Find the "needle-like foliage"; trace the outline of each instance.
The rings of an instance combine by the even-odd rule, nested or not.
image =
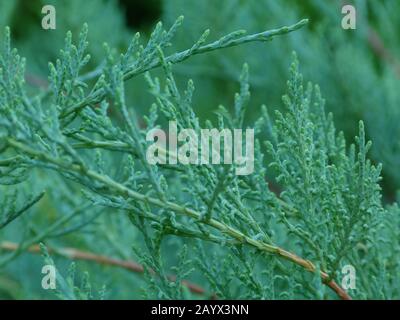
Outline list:
[[[249,35],[242,31],[233,32],[213,42],[206,42],[209,31],[205,31],[193,45],[184,51],[167,54],[182,18],[166,30],[159,22],[145,45],[140,40],[139,33],[134,36],[126,52],[119,55],[105,44],[106,57],[104,63],[88,74],[82,73],[91,56],[86,55],[88,27],[84,26],[75,45],[71,33],[67,34],[64,47],[55,63],[49,63],[49,88],[45,91],[34,95],[26,90],[24,80],[25,62],[10,45],[10,30],[6,29],[0,59],[0,178],[1,183],[34,187],[33,177],[47,180],[44,190],[58,202],[59,212],[50,217],[52,222],[45,230],[33,230],[15,254],[3,256],[0,265],[4,267],[32,244],[72,234],[83,234],[89,229],[94,237],[102,237],[102,231],[97,226],[97,209],[113,216],[113,222],[104,226],[110,245],[123,256],[127,256],[126,248],[114,238],[121,232],[141,232],[134,240],[134,251],[141,263],[149,286],[144,295],[151,298],[176,299],[191,297],[186,281],[194,274],[207,280],[206,290],[220,298],[317,298],[384,297],[399,294],[394,279],[383,279],[385,286],[380,289],[372,289],[366,275],[361,275],[356,289],[348,293],[341,286],[341,267],[350,263],[361,273],[366,269],[389,268],[373,259],[379,255],[377,230],[388,227],[386,219],[397,212],[397,207],[386,209],[382,207],[380,189],[380,166],[373,166],[366,156],[371,143],[366,141],[363,122],[359,126],[359,132],[354,145],[347,146],[343,134],[336,132],[331,115],[324,112],[324,101],[317,86],[304,85],[296,57],[292,65],[286,94],[283,98],[284,111],[269,117],[269,108],[263,107],[263,116],[251,125],[244,122],[246,113],[251,112],[248,65],[244,65],[239,81],[241,86],[232,101],[233,108],[218,107],[215,121],[200,122],[192,102],[196,86],[190,79],[185,86],[175,80],[173,69],[175,65],[195,55],[256,41],[267,41],[301,28],[307,21],[303,20],[291,26]],[[165,120],[178,122],[178,129],[191,128],[197,132],[202,128],[233,129],[256,128],[254,173],[247,176],[235,175],[235,165],[149,165],[146,156],[147,145],[146,134],[152,128],[165,125]],[[137,114],[134,103],[126,98],[129,80],[144,74],[154,101],[146,115]],[[15,205],[16,199],[4,200],[7,213],[1,216],[0,227],[4,227],[41,199],[41,194],[29,198],[20,206]],[[87,281],[78,291],[70,277],[66,280],[60,275],[60,296],[67,299],[92,298]],[[272,192],[269,181],[269,171],[274,172],[282,192]],[[164,73],[158,78],[150,71],[160,66]],[[54,265],[48,253],[44,248],[46,264]],[[179,253],[171,263],[171,251]],[[359,251],[360,246],[366,248],[365,254]],[[119,232],[110,233],[114,226]]]

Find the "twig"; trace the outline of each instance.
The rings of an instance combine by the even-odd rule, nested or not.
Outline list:
[[[398,77],[400,77],[400,63],[385,46],[382,40],[379,35],[374,29],[370,28],[368,31],[368,42],[370,46],[375,54],[377,56],[382,60],[392,65]]]
[[[47,247],[49,252],[59,255],[71,260],[78,260],[91,261],[100,264],[110,266],[114,266],[122,268],[130,271],[136,273],[144,273],[144,267],[141,265],[133,261],[129,261],[107,257],[107,256],[95,254],[91,252],[83,251],[79,250],[75,248],[68,247],[60,248],[51,248]],[[206,290],[196,284],[190,282],[186,280],[182,280],[182,285],[188,288],[192,293],[202,295],[206,294]],[[5,241],[0,243],[0,249],[11,251],[18,251],[20,247],[17,243]],[[40,246],[37,244],[29,246],[26,251],[36,254],[41,254]],[[175,281],[176,278],[173,274],[168,277],[171,281]],[[150,270],[149,272],[154,275],[155,275],[154,271]],[[213,294],[211,297],[215,297]]]

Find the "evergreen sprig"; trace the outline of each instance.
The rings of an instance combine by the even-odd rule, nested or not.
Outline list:
[[[234,165],[180,166],[151,166],[146,159],[146,131],[163,123],[157,119],[176,120],[181,128],[190,127],[199,131],[200,123],[192,104],[194,85],[190,79],[182,92],[174,76],[172,66],[194,55],[256,41],[267,41],[301,28],[307,21],[303,20],[294,25],[250,35],[238,30],[206,45],[207,30],[190,49],[168,55],[164,54],[183,18],[179,18],[167,31],[158,23],[145,46],[140,44],[139,35],[135,35],[126,52],[119,56],[106,45],[106,62],[88,74],[81,73],[90,58],[86,53],[88,27],[84,26],[74,46],[71,33],[67,34],[64,48],[55,64],[50,64],[50,85],[47,92],[34,95],[27,94],[24,82],[24,61],[11,46],[9,32],[7,28],[0,58],[0,114],[1,178],[16,184],[29,183],[29,176],[36,168],[44,172],[55,171],[65,180],[83,188],[82,195],[96,206],[126,212],[130,221],[143,235],[143,246],[135,250],[145,268],[151,291],[157,290],[159,298],[183,298],[181,282],[191,274],[193,264],[197,265],[220,298],[276,298],[279,294],[293,299],[301,290],[303,297],[323,297],[325,293],[322,284],[328,285],[339,298],[350,299],[349,295],[339,284],[338,267],[350,261],[360,261],[353,247],[368,242],[374,235],[371,231],[388,211],[382,207],[379,184],[380,167],[374,167],[366,157],[371,143],[365,141],[364,123],[360,122],[356,144],[347,148],[343,134],[336,134],[331,114],[327,116],[318,87],[308,85],[304,89],[296,58],[292,66],[287,95],[283,98],[285,113],[277,112],[273,121],[264,107],[264,114],[254,125],[258,134],[255,149],[255,173],[249,176],[234,175]],[[223,105],[217,111],[217,124],[207,120],[206,128],[246,128],[244,118],[250,103],[248,66],[244,65],[240,81],[240,89],[233,100],[234,112],[232,116]],[[144,73],[155,101],[143,121],[126,97],[126,81]],[[169,278],[165,269],[163,243],[170,237],[184,239],[175,279]],[[74,210],[70,215],[62,218],[48,229],[26,242],[20,251],[55,234],[66,233],[62,226],[77,215]],[[73,282],[62,280],[62,298],[92,298],[87,285],[83,293],[74,289]],[[279,195],[269,190],[266,162],[276,172],[277,180],[283,190]],[[6,214],[3,226],[39,200],[41,196],[28,201],[17,213]],[[165,83],[148,72],[158,67],[163,67]],[[189,256],[187,246],[197,247],[198,256],[194,263]],[[90,219],[66,230],[73,232],[90,223]],[[54,265],[44,248],[47,263]],[[268,136],[268,142],[262,142],[263,133]],[[221,257],[214,259],[209,252]],[[4,266],[10,259],[0,262]]]

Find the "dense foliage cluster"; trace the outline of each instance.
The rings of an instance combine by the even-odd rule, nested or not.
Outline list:
[[[346,77],[340,73],[356,59],[374,63],[361,44],[355,51],[347,48],[348,35],[341,30],[323,42],[320,37],[332,22],[332,7],[313,0],[303,7],[294,6],[293,17],[286,17],[288,2],[250,1],[246,5],[238,1],[212,2],[216,6],[225,5],[224,10],[204,10],[201,2],[165,1],[163,15],[169,29],[158,23],[149,35],[134,34],[130,41],[126,41],[129,32],[123,23],[123,17],[115,1],[102,1],[99,7],[75,1],[54,1],[60,15],[60,29],[82,26],[79,32],[67,32],[62,49],[55,58],[55,49],[49,48],[30,68],[29,59],[40,53],[32,40],[42,37],[43,30],[29,30],[29,42],[17,34],[17,42],[28,55],[28,65],[13,46],[8,26],[3,33],[0,58],[0,297],[29,298],[94,299],[122,298],[315,299],[359,298],[395,299],[400,297],[400,211],[396,203],[386,204],[400,181],[387,164],[399,161],[393,121],[398,91],[394,90],[395,76],[385,69],[377,72],[354,65],[351,77],[360,77],[346,97],[346,82],[339,92],[330,83]],[[167,128],[168,121],[176,121],[180,128],[256,129],[254,174],[240,176],[235,174],[235,165],[150,165],[146,158],[146,134],[152,127]],[[305,82],[299,68],[315,50],[322,57],[331,44],[337,51],[333,54],[340,68],[326,66],[321,69],[318,60],[302,69],[308,78],[321,83],[321,87]],[[43,264],[57,267],[57,290],[44,290],[41,286]],[[342,287],[343,267],[351,265],[356,270],[356,287],[346,290]],[[196,12],[208,12],[201,24],[216,28],[221,35],[210,41],[210,30],[197,31]],[[99,12],[104,9],[110,17],[105,27],[95,15],[83,18],[89,24],[80,24],[79,12]],[[325,9],[326,15],[318,23],[297,19],[305,11],[311,15],[316,8]],[[112,25],[121,31],[100,49],[101,31]],[[287,20],[300,22],[267,31],[256,12],[270,12],[269,26],[287,24]],[[187,31],[180,32],[183,17],[170,21],[176,8],[182,8],[186,16]],[[5,13],[2,23],[12,24],[10,12],[19,8],[1,1]],[[374,4],[376,16],[400,7],[386,2],[387,6]],[[388,176],[386,194],[381,191],[381,170]],[[375,95],[368,88],[381,79],[386,80]],[[384,157],[368,140],[370,134],[385,151]],[[255,32],[231,31],[242,24]],[[46,80],[42,58],[50,60]],[[335,110],[340,120],[344,113],[352,115],[338,125]],[[378,118],[383,100],[389,108]],[[282,59],[287,48],[298,51]],[[72,18],[62,11],[76,13],[74,21],[64,21]],[[52,46],[60,42],[57,29]],[[286,89],[279,81],[288,76]],[[327,101],[321,96],[326,86]],[[363,97],[368,89],[373,98]],[[280,102],[275,96],[284,94]],[[290,63],[289,73],[283,71]]]

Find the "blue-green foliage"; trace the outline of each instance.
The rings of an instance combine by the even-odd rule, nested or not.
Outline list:
[[[0,254],[0,296],[19,298],[54,297],[40,287],[42,264],[54,266],[53,255],[74,258],[69,247],[98,254],[89,262],[79,261],[65,277],[68,259],[57,259],[57,297],[64,299],[135,298],[183,299],[187,298],[268,299],[336,299],[341,292],[332,290],[331,279],[341,286],[342,266],[350,264],[356,268],[356,288],[347,292],[354,298],[400,298],[399,263],[400,215],[397,205],[384,206],[380,184],[381,166],[370,163],[368,150],[372,149],[373,160],[383,161],[383,170],[396,186],[399,181],[388,164],[398,162],[397,149],[387,137],[395,134],[397,90],[390,70],[376,71],[362,41],[366,36],[361,22],[360,32],[353,36],[337,31],[323,38],[338,18],[331,10],[337,6],[310,0],[304,7],[284,1],[228,1],[212,2],[212,10],[203,2],[169,1],[164,3],[164,18],[169,28],[160,23],[144,38],[135,33],[129,42],[121,13],[114,1],[102,1],[100,5],[55,1],[58,12],[69,12],[72,16],[60,15],[60,29],[71,28],[62,44],[58,32],[48,37],[50,46],[30,68],[30,60],[39,52],[37,39],[42,37],[42,30],[30,30],[28,35],[17,42],[28,55],[28,66],[11,44],[9,28],[5,29],[0,57]],[[146,132],[157,126],[162,127],[170,120],[177,120],[179,128],[255,129],[255,171],[249,176],[235,176],[235,165],[149,165],[146,159]],[[105,257],[135,260],[143,266],[143,274],[135,274],[116,266],[100,266]],[[311,13],[318,9],[325,13],[318,23],[305,26],[306,20],[291,26],[260,33],[256,32],[300,20],[304,11]],[[371,6],[376,8],[377,22],[387,9],[398,10],[395,4],[383,6],[359,1],[360,17]],[[319,86],[304,83],[297,58],[310,81],[320,82],[331,113],[326,113]],[[48,84],[38,86],[27,76],[31,73],[48,76]],[[179,6],[189,20],[181,29],[182,19],[170,20]],[[29,255],[41,242],[44,259]],[[374,27],[389,37],[390,29],[383,23]],[[371,147],[366,134],[377,140],[378,148]],[[292,49],[298,51],[287,74]],[[2,15],[0,22],[10,24],[9,15]],[[102,10],[107,10],[110,19],[100,19]],[[249,35],[242,31],[230,32],[244,27],[254,33]],[[335,119],[339,119],[339,126],[345,133],[336,131]],[[346,137],[357,131],[353,144]],[[110,42],[100,50],[99,39]],[[111,29],[121,30],[117,38],[112,36]],[[332,56],[332,65],[326,65],[326,56]],[[212,116],[205,115],[204,110],[216,110]],[[84,270],[89,270],[93,290]],[[202,30],[210,25],[215,33]],[[265,21],[262,12],[267,12],[270,20]],[[82,275],[81,285],[73,277]],[[77,25],[83,25],[78,36]],[[386,150],[383,157],[377,150]]]

